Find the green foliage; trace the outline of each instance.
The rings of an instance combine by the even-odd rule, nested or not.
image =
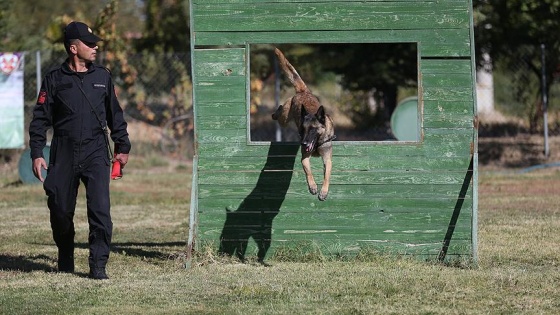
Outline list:
[[[145,0],[146,29],[142,38],[137,42],[136,47],[139,50],[147,50],[159,52],[184,52],[190,50],[190,39],[188,1],[184,0]]]
[[[533,104],[538,103],[538,99],[540,95],[540,79],[520,63],[521,67],[508,67],[504,61],[496,65],[497,70],[493,72],[494,82],[494,94],[496,105],[496,109],[509,116],[520,118],[532,117],[531,110],[534,110],[534,106],[528,106],[528,104]]]
[[[560,25],[558,17],[560,13],[560,2],[553,0],[507,0],[487,1],[475,0],[474,5],[477,12],[475,22],[476,45],[478,53],[487,52],[491,54],[492,59],[506,67],[517,62],[518,58],[523,58],[539,78],[541,72],[540,45],[545,44],[547,65],[546,71],[547,81],[552,82],[560,64],[560,39],[557,35]],[[524,54],[526,47],[533,47],[534,53],[531,57],[527,58]]]
[[[320,53],[325,56],[322,64],[324,70],[329,70],[342,75],[342,83],[344,87],[353,90],[369,91],[370,89],[375,88],[383,91],[396,87],[416,86],[417,82],[417,49],[416,44],[404,43],[396,43],[394,44],[371,44],[349,45],[329,45],[321,46]]]
[[[47,0],[24,0],[20,1],[1,1],[0,6],[0,36],[3,50],[42,50],[44,56],[49,54],[65,56],[62,43],[63,29],[66,24],[73,20],[85,21],[104,41],[99,44],[103,57],[102,63],[112,70],[124,103],[128,103],[131,111],[137,118],[155,124],[161,124],[169,118],[188,112],[190,107],[190,82],[188,65],[191,58],[178,59],[173,57],[165,58],[167,65],[145,53],[140,60],[132,55],[137,51],[158,52],[162,54],[172,52],[185,52],[189,51],[188,1],[182,0],[163,1],[159,0],[142,1],[130,0],[79,1],[69,0],[52,1]],[[158,91],[156,96],[152,91]]]
[[[47,49],[62,39],[62,28],[69,22],[73,20],[79,20],[93,25],[98,13],[102,11],[104,7],[112,2],[118,2],[114,0],[88,1],[62,0],[53,1],[49,0],[20,0],[16,1],[0,1],[0,36],[3,50],[28,50]],[[119,0],[118,4],[121,9],[115,22],[118,32],[122,35],[141,32],[143,27],[139,2],[135,0]]]
[[[475,35],[478,60],[482,60],[481,55],[488,52],[497,66],[496,71],[501,72],[503,76],[508,76],[517,71],[518,63],[523,62],[535,78],[528,79],[533,82],[541,80],[541,44],[545,44],[546,60],[546,80],[548,84],[546,92],[548,96],[552,84],[558,76],[558,67],[560,63],[560,39],[557,35],[560,28],[560,1],[554,0],[498,0],[494,1],[480,0],[474,0],[475,14]],[[521,97],[518,102],[525,103],[528,108],[523,112],[527,113],[534,113],[539,111],[541,104],[537,97],[530,100]],[[527,89],[526,82],[522,80],[518,82],[514,81],[510,82],[511,86],[516,90]],[[530,87],[537,88],[530,93],[537,93],[540,85]],[[533,124],[535,118],[530,116]]]

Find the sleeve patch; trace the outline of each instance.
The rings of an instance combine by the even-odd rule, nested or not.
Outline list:
[[[47,92],[43,90],[39,93],[37,101],[37,105],[42,105],[46,102],[47,96]]]

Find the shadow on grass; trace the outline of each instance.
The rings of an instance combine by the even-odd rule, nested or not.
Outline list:
[[[166,259],[182,251],[186,248],[186,242],[164,242],[160,243],[154,242],[124,242],[122,243],[113,243],[111,246],[111,252],[122,255],[152,259]],[[43,254],[31,256],[18,255],[0,254],[0,270],[9,271],[31,272],[36,271],[55,272],[58,270],[52,264],[56,265],[56,257],[52,257]],[[85,249],[89,249],[88,243],[77,243],[74,248]]]
[[[151,258],[157,258],[166,257],[172,254],[175,254],[175,251],[171,248],[176,248],[184,251],[186,247],[186,242],[164,242],[160,243],[154,242],[126,242],[122,243],[111,243],[111,252],[117,253],[123,255],[138,257]],[[83,243],[85,244],[80,244],[80,246],[87,249],[90,245]],[[160,250],[163,248],[170,248],[170,250]]]
[[[52,272],[56,271],[53,267],[45,261],[52,261],[52,258],[46,255],[40,254],[42,255],[26,256],[20,255],[16,256],[3,254],[0,254],[0,270],[11,271],[30,272],[43,270],[41,271]]]

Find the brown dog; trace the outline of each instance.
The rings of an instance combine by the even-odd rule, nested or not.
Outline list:
[[[294,121],[300,135],[301,142],[302,164],[310,193],[314,195],[318,192],[316,183],[313,177],[311,169],[310,160],[310,156],[321,156],[323,161],[324,169],[324,181],[318,196],[319,200],[324,201],[327,197],[329,189],[330,178],[332,166],[332,141],[335,137],[332,119],[326,113],[318,98],[311,92],[292,65],[288,61],[280,50],[276,48],[275,52],[278,58],[283,71],[295,89],[296,94],[288,99],[284,104],[279,106],[271,117],[278,121],[282,126],[286,126],[290,120]]]

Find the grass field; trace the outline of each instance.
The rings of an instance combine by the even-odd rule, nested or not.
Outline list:
[[[187,236],[191,173],[190,165],[173,163],[160,159],[136,158],[128,165],[123,180],[112,182],[114,237],[108,272],[111,279],[105,282],[87,279],[87,232],[84,191],[80,191],[75,220],[77,229],[76,274],[56,274],[56,250],[51,237],[46,200],[41,185],[18,185],[17,173],[4,167],[0,175],[0,314],[552,314],[560,311],[560,193],[560,170],[550,169],[523,174],[481,171],[479,193],[479,263],[477,267],[448,266],[404,258],[371,255],[351,262],[335,261],[287,262],[270,259],[271,267],[264,267],[254,263],[245,264],[205,254],[189,269],[184,268],[184,252]]]

